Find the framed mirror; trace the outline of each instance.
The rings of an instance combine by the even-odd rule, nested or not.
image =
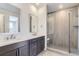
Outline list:
[[[34,34],[36,34],[38,31],[38,21],[37,16],[30,14],[30,32]]]
[[[20,32],[20,9],[12,5],[8,4],[4,3],[6,4],[2,3],[4,4],[0,4],[0,33],[16,33]]]

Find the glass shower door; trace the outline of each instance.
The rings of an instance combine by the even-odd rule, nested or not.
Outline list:
[[[52,36],[48,34],[48,36],[52,42],[52,44],[48,43],[51,45],[47,47],[49,47],[53,49],[59,49],[57,50],[67,51],[68,53],[69,49],[69,21],[67,13],[69,11],[65,10],[63,10],[53,13],[53,16],[51,16],[55,18],[53,18],[54,22],[51,21],[51,23],[48,22],[48,25],[51,25],[52,28],[53,25],[54,31],[52,37],[50,37]],[[51,24],[54,23],[54,25]],[[47,27],[50,29],[51,29],[51,28]],[[49,31],[52,32],[52,30]],[[48,20],[49,20],[49,19],[48,18]],[[51,20],[52,20],[52,19],[51,18]]]
[[[79,44],[78,39],[78,30],[79,32],[78,28],[79,30],[78,19],[78,7],[73,8],[70,12],[70,16],[69,14],[70,17],[69,21],[70,21],[69,25],[70,23],[70,36],[69,41],[70,39],[69,46],[69,52],[72,53],[79,54],[79,50],[78,45]]]

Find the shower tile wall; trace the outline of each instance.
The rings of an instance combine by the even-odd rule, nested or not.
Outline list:
[[[68,22],[67,11],[65,10],[61,10],[63,11],[56,12],[55,27],[55,30],[54,39],[55,37],[54,41],[54,45],[58,46],[64,48],[62,47],[67,47],[68,49],[68,43],[69,35],[68,37],[69,33],[69,29],[67,28],[69,28],[68,24],[69,26]]]

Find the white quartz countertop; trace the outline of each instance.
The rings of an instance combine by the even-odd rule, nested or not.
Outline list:
[[[12,44],[24,41],[34,39],[32,38],[37,38],[43,36],[43,35],[34,36],[32,35],[22,35],[24,36],[20,35],[19,38],[15,39],[11,39],[2,41],[0,41],[0,47],[1,47]]]

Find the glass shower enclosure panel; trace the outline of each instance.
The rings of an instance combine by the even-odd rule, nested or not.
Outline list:
[[[68,14],[67,13],[68,11],[67,10],[62,10],[54,13],[54,12],[52,16],[54,21],[54,22],[51,21],[50,23],[48,22],[48,25],[50,25],[52,27],[53,26],[54,29],[53,33],[52,33],[53,35],[52,35],[52,38],[50,37],[51,35],[48,34],[49,39],[50,38],[50,43],[51,41],[53,42],[51,44],[49,43],[49,46],[47,46],[54,49],[58,49],[63,51],[69,51],[69,19],[68,19]],[[52,29],[50,27],[47,28]],[[55,23],[52,25],[52,23]],[[52,32],[51,30],[50,32]],[[49,20],[49,19],[48,19]],[[52,19],[51,20],[52,20]]]
[[[79,39],[78,41],[79,37],[78,39],[79,31],[79,26],[78,13],[78,7],[73,8],[70,12],[70,40],[69,45],[70,43],[69,52],[72,53],[79,54]]]
[[[70,8],[55,12],[53,14],[51,17],[51,19],[49,22],[49,18],[48,21],[48,25],[47,29],[49,29],[48,31],[48,37],[50,40],[48,41],[50,41],[48,45],[48,47],[52,48],[53,50],[53,48],[57,49],[71,53],[79,54],[79,22],[78,9],[79,9],[77,5],[76,7],[74,7]],[[54,28],[53,29],[53,30],[54,31],[50,30],[51,28],[50,27]],[[54,20],[52,21],[51,22],[52,19]]]

